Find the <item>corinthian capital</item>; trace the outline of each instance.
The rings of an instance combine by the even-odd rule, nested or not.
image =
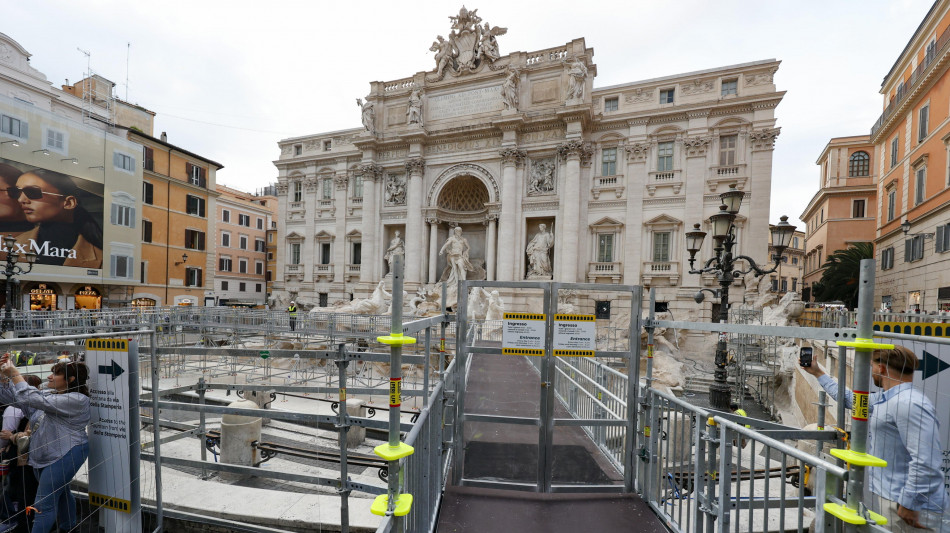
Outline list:
[[[364,180],[375,181],[379,180],[382,176],[384,171],[383,167],[372,162],[359,165],[358,170],[361,174]]]
[[[565,158],[574,157],[578,157],[583,161],[589,161],[593,151],[590,143],[575,139],[557,145],[557,151],[560,157]]]
[[[499,151],[501,157],[504,164],[513,164],[522,165],[526,156],[526,151],[516,148],[506,148]]]
[[[425,168],[425,160],[422,158],[413,158],[406,161],[405,166],[407,173],[411,174],[415,173],[422,174]]]
[[[341,173],[334,176],[333,179],[334,182],[337,190],[346,190],[348,182],[348,178],[345,173]]]
[[[776,139],[780,134],[781,128],[767,128],[767,129],[751,131],[748,134],[753,150],[773,150]]]

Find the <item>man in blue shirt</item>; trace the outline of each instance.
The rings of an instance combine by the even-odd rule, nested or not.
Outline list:
[[[888,518],[888,526],[895,531],[912,531],[916,528],[939,528],[941,516],[947,505],[947,495],[944,485],[944,477],[939,467],[942,463],[942,449],[935,409],[928,398],[912,384],[914,372],[920,365],[917,356],[906,347],[898,346],[890,350],[875,350],[872,355],[872,382],[882,390],[871,394],[869,400],[869,420],[868,453],[887,462],[887,467],[867,469],[869,489],[880,501],[879,513]],[[815,364],[802,369],[818,378],[818,382],[832,398],[837,399],[838,384]],[[853,404],[853,392],[846,389],[845,405],[850,409]]]

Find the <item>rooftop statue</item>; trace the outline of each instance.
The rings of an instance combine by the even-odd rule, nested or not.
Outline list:
[[[429,48],[435,54],[437,79],[429,81],[437,81],[442,79],[447,68],[454,76],[475,71],[485,62],[492,63],[501,57],[496,37],[507,34],[507,27],[491,26],[488,22],[482,23],[482,18],[477,15],[477,9],[469,11],[463,6],[457,16],[450,16],[451,30],[447,40],[440,35]]]

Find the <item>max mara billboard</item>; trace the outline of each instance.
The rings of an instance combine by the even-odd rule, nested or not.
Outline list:
[[[0,158],[0,234],[13,236],[17,240],[13,252],[20,253],[33,252],[37,254],[36,264],[101,269],[103,264],[103,184],[35,166]],[[2,252],[12,251],[2,247]]]

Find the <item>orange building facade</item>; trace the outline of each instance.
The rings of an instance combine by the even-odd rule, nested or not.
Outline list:
[[[878,162],[881,170],[877,184],[879,216],[875,236],[875,253],[878,267],[875,300],[879,307],[897,312],[931,312],[950,309],[950,167],[950,79],[947,75],[950,64],[950,0],[939,0],[933,5],[884,79],[881,89],[884,111],[872,129],[870,140],[876,146]]]
[[[823,150],[816,163],[821,168],[819,189],[800,216],[805,223],[805,240],[802,297],[804,301],[815,301],[812,292],[813,285],[821,280],[828,256],[859,242],[873,242],[875,238],[876,215],[878,211],[877,188],[879,173],[879,162],[876,156],[876,146],[871,143],[868,136],[832,138]]]
[[[220,164],[168,143],[164,132],[161,138],[155,138],[134,130],[128,130],[129,139],[143,146],[142,259],[137,277],[140,283],[134,295],[133,305],[145,307],[169,305],[214,305],[214,245],[216,201],[219,194],[216,190],[215,179],[216,171],[224,167]]]
[[[267,231],[277,213],[277,196],[256,195],[219,185],[216,214],[215,244],[217,259],[215,278],[213,289],[217,305],[235,307],[260,307],[266,305],[268,294],[266,287],[267,243]]]

